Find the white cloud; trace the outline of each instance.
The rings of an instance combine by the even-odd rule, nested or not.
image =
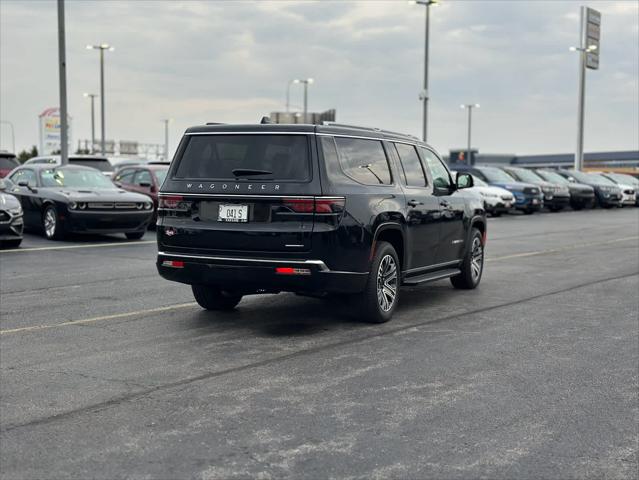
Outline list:
[[[161,143],[163,131],[160,118],[173,117],[171,136],[174,147],[183,128],[208,121],[255,122],[263,115],[283,108],[288,79],[313,76],[317,82],[308,90],[311,110],[337,108],[339,122],[368,124],[419,135],[421,128],[421,106],[416,97],[422,88],[424,8],[397,1],[144,1],[67,1],[67,40],[69,108],[74,118],[74,139],[89,137],[89,107],[81,92],[99,90],[97,53],[84,50],[85,44],[106,41],[117,47],[106,59],[107,137]],[[522,153],[572,151],[575,133],[577,57],[566,49],[578,40],[579,4],[571,1],[463,2],[446,1],[431,13],[430,141],[442,151],[465,144],[465,117],[458,104],[473,101],[483,104],[475,117],[474,142],[481,151]],[[37,113],[58,102],[55,1],[1,1],[0,6],[0,118],[14,122],[19,149],[37,143]],[[639,45],[637,2],[592,2],[593,7],[603,11],[601,71],[588,72],[586,150],[639,148]],[[296,84],[291,90],[291,103],[300,105],[302,89]],[[2,148],[9,146],[2,128]]]

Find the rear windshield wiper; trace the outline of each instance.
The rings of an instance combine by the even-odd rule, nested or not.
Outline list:
[[[264,170],[250,169],[233,169],[232,172],[235,177],[249,176],[258,175],[272,175],[273,173],[274,172]]]

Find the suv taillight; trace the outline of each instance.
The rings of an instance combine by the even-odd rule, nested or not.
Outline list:
[[[321,197],[315,197],[313,198],[284,198],[282,201],[283,205],[297,213],[337,214],[342,214],[345,203],[345,198]]]
[[[160,196],[158,202],[158,208],[161,209],[179,211],[187,211],[190,206],[190,202],[185,200],[183,196],[179,195],[169,195],[165,196]]]

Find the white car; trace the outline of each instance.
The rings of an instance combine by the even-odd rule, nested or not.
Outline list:
[[[508,212],[512,209],[515,202],[515,199],[512,193],[506,189],[489,185],[481,179],[473,175],[474,186],[469,190],[477,192],[481,197],[484,202],[486,212],[496,217]]]
[[[634,205],[639,206],[639,179],[627,174],[615,173],[602,173],[600,174],[616,183],[622,190],[622,205]]]
[[[71,154],[68,159],[70,165],[79,165],[91,167],[101,171],[106,176],[110,178],[114,172],[113,166],[106,157],[95,155]],[[60,155],[49,155],[47,156],[42,156],[34,157],[26,161],[25,164],[41,164],[60,165],[61,161]]]

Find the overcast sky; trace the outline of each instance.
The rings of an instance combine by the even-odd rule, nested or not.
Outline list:
[[[67,79],[73,141],[90,138],[90,109],[83,92],[99,93],[98,52],[86,50],[85,45],[106,42],[116,47],[106,58],[106,123],[108,139],[163,143],[162,118],[171,117],[171,150],[186,127],[210,121],[251,124],[270,112],[284,109],[287,80],[312,76],[316,80],[309,90],[309,111],[336,108],[339,122],[372,126],[421,135],[421,103],[417,100],[423,79],[424,7],[409,4],[405,0],[383,1],[130,1],[66,0]],[[580,1],[464,1],[442,0],[442,5],[431,9],[430,91],[431,95],[429,142],[443,152],[466,144],[466,118],[460,103],[481,103],[473,119],[473,146],[486,153],[550,153],[575,151],[578,57],[567,49],[578,42]],[[38,113],[58,103],[57,36],[56,1],[0,0],[0,118],[14,123],[17,151],[38,142]],[[585,151],[639,149],[639,2],[633,1],[593,1],[587,5],[602,11],[601,70],[587,72]],[[291,87],[291,104],[302,104],[302,87]],[[2,124],[1,148],[11,149],[9,129]]]

